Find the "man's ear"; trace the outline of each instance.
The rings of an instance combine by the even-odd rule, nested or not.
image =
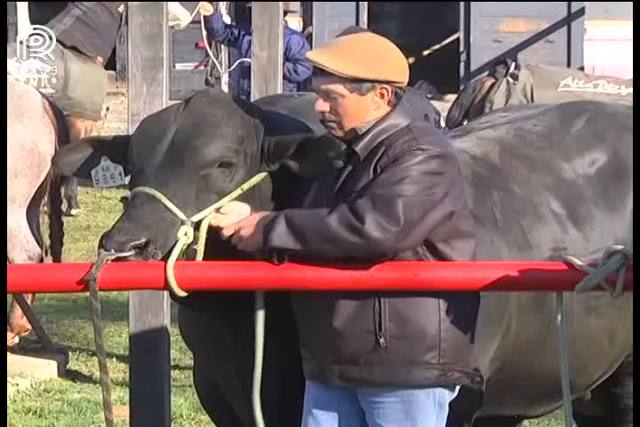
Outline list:
[[[311,178],[334,170],[342,166],[344,162],[344,144],[328,134],[320,136],[312,133],[275,136],[264,136],[262,144],[262,165],[266,170],[271,171],[281,166],[287,167],[297,174],[305,178]]]
[[[55,171],[60,174],[67,177],[73,176],[84,179],[91,180],[91,171],[99,165],[103,157],[108,158],[111,162],[122,166],[126,176],[130,173],[128,161],[128,152],[130,135],[118,135],[114,136],[95,136],[84,138],[62,147],[58,150],[53,159],[53,166]]]

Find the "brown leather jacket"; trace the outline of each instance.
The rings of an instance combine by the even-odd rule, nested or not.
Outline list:
[[[463,179],[455,153],[448,139],[419,114],[421,108],[427,111],[424,100],[406,94],[399,105],[352,144],[352,156],[346,167],[334,176],[328,176],[314,182],[300,209],[285,210],[272,215],[265,224],[265,249],[285,254],[291,260],[332,263],[349,261],[376,262],[387,260],[473,260],[475,248],[474,223],[466,197]],[[309,293],[293,293],[292,300],[299,328],[304,371],[307,379],[335,385],[395,387],[468,385],[481,388],[483,380],[472,358],[471,348],[479,301],[478,293],[395,293],[371,292]]]

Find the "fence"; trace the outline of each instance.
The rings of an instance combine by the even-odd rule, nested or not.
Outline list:
[[[300,290],[333,291],[339,290],[438,291],[573,291],[576,284],[585,277],[585,273],[562,262],[546,261],[429,261],[393,261],[372,265],[355,265],[332,267],[305,265],[290,263],[279,265],[258,261],[178,261],[175,267],[176,281],[187,292],[235,290]],[[57,293],[86,291],[87,287],[81,281],[90,270],[92,264],[84,263],[56,264],[8,264],[8,293]],[[133,261],[106,264],[100,275],[100,291],[151,290],[166,290],[165,263],[158,261],[138,262]],[[628,265],[625,280],[625,290],[631,290],[633,282],[633,267]],[[43,276],[47,278],[46,284],[42,280]]]

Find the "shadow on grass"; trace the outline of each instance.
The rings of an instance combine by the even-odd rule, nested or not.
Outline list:
[[[57,318],[62,318],[68,321],[77,320],[91,321],[92,317],[88,295],[80,294],[66,297],[57,295],[55,296],[46,295],[41,297],[34,307],[36,315],[45,317],[53,321]],[[100,295],[100,302],[103,322],[118,321],[122,321],[126,322],[128,319],[128,301],[125,299],[116,299],[110,296],[106,296]]]
[[[100,385],[100,382],[92,377],[81,372],[76,370],[71,369],[67,369],[64,379],[68,380],[75,383],[94,385]],[[110,380],[111,385],[127,388],[129,387],[129,383],[126,381],[114,381],[112,377]]]
[[[93,357],[97,357],[97,352],[93,349],[85,348],[81,347],[67,346],[67,350],[83,354],[89,356]],[[114,359],[123,364],[129,365],[130,360],[128,355],[109,352],[107,352],[107,357]],[[188,371],[192,369],[192,365],[176,364],[171,364],[171,370]]]

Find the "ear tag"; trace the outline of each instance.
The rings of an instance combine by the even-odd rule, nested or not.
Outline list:
[[[106,156],[101,158],[100,164],[93,169],[92,168],[91,174],[92,182],[94,187],[106,188],[115,187],[127,184],[128,181],[125,176],[123,167],[120,165],[112,162]]]

